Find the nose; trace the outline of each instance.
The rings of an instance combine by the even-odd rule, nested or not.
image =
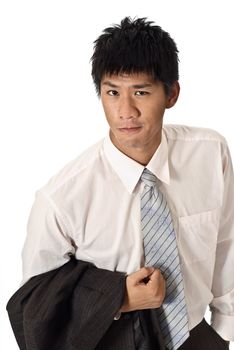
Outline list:
[[[119,102],[119,115],[120,119],[134,119],[138,117],[140,113],[134,102],[130,97],[124,96],[126,97],[122,97]]]

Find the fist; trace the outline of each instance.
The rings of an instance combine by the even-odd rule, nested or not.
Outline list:
[[[127,276],[126,281],[126,289],[125,293],[124,302],[119,312],[128,312],[136,310],[151,309],[160,307],[165,297],[165,281],[160,271],[152,267],[144,267],[139,270]]]

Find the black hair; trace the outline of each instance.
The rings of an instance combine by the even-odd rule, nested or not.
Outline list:
[[[97,93],[100,95],[100,85],[102,77],[107,74],[108,75],[126,73],[126,74],[137,73],[148,73],[155,81],[159,81],[164,84],[166,93],[168,93],[173,82],[177,81],[179,77],[178,68],[178,52],[176,44],[169,34],[163,30],[160,26],[154,25],[152,21],[147,21],[147,18],[130,19],[130,17],[126,17],[121,21],[120,25],[116,24],[111,27],[107,27],[94,43],[94,51],[91,59],[92,65],[92,76]]]

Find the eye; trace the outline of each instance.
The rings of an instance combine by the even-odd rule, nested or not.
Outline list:
[[[111,96],[117,96],[118,95],[118,91],[114,90],[111,90],[107,91],[107,94]]]
[[[149,94],[149,92],[145,91],[143,91],[139,90],[141,91],[136,91],[135,94],[137,96],[144,96]]]

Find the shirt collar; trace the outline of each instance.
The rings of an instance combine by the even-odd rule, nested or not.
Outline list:
[[[116,148],[113,144],[108,135],[104,140],[104,152],[109,162],[121,180],[127,188],[130,193],[132,193],[140,178],[143,171],[145,167],[139,163],[130,158]],[[167,184],[170,184],[170,176],[168,162],[168,148],[167,139],[165,134],[162,129],[162,138],[160,144],[147,166],[147,169],[151,171],[158,179]]]
[[[168,186],[170,183],[170,175],[168,159],[168,143],[166,135],[163,129],[162,130],[162,135],[161,142],[159,146],[150,161],[147,166],[147,169],[151,171],[159,180],[167,184]]]

